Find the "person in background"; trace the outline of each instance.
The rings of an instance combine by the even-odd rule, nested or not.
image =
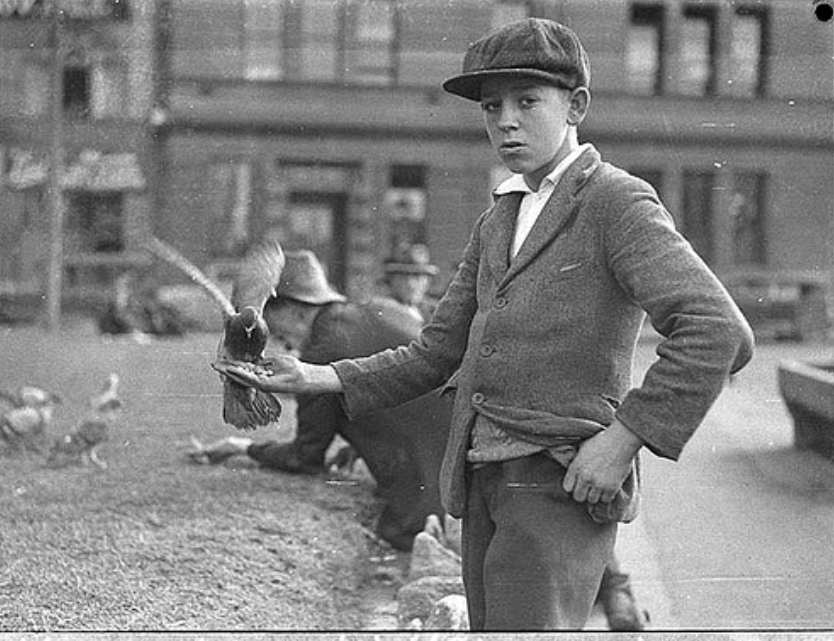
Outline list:
[[[430,262],[428,248],[422,244],[399,244],[383,262],[383,283],[387,295],[412,310],[422,323],[430,319],[437,301],[428,294],[435,277],[438,273],[438,268]]]
[[[639,455],[643,449],[676,461],[731,376],[749,362],[753,352],[753,332],[721,282],[676,229],[673,218],[649,184],[604,161],[592,143],[579,144],[578,130],[590,107],[590,63],[577,34],[552,20],[529,18],[508,25],[469,45],[460,74],[442,83],[447,92],[478,103],[493,150],[513,175],[495,190],[495,202],[477,220],[456,273],[419,340],[369,356],[325,363],[304,361],[287,354],[270,355],[263,373],[232,366],[225,373],[242,384],[273,393],[333,394],[353,419],[406,402],[444,384],[456,388],[452,424],[441,470],[440,493],[449,515],[462,518],[463,575],[472,631],[583,629],[615,546],[618,524],[636,518],[641,490]],[[637,387],[631,382],[635,349],[646,316],[661,337],[656,358]]]
[[[186,333],[186,326],[183,320],[173,307],[162,302],[159,298],[159,290],[147,277],[134,270],[125,270],[114,279],[112,294],[98,320],[98,329],[103,336],[127,335],[140,342],[146,342],[150,336],[180,336]]]
[[[375,527],[377,535],[399,550],[411,550],[415,535],[422,530],[429,514],[445,514],[440,502],[438,486],[439,468],[451,418],[451,403],[437,393],[430,392],[401,407],[373,413],[354,420],[348,418],[338,398],[332,395],[297,395],[297,431],[293,441],[282,443],[271,441],[256,442],[244,437],[229,437],[193,452],[192,456],[219,462],[235,455],[245,455],[258,462],[263,468],[295,474],[322,474],[328,470],[327,453],[336,436],[341,436],[365,463],[375,480],[382,506]],[[424,320],[412,308],[387,297],[377,297],[363,303],[350,302],[328,282],[323,267],[312,251],[285,252],[286,264],[274,297],[266,305],[264,315],[274,340],[309,361],[325,363],[331,360],[371,354],[381,349],[406,344],[419,335]]]

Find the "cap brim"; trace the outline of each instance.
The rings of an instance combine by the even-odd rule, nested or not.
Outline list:
[[[473,101],[481,101],[481,86],[486,80],[503,77],[527,77],[543,81],[565,89],[573,89],[571,83],[563,76],[535,69],[525,68],[504,68],[500,69],[492,69],[466,73],[453,77],[443,82],[442,86],[445,91]]]

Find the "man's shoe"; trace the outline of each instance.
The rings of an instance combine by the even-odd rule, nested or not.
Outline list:
[[[649,620],[648,612],[637,607],[634,597],[629,589],[611,589],[600,595],[600,599],[610,631],[643,631]]]

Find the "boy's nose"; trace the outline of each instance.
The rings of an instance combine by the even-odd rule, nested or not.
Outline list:
[[[503,132],[518,127],[518,119],[515,110],[508,108],[503,108],[501,111],[497,121],[497,125]]]

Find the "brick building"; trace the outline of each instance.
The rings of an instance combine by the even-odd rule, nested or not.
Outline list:
[[[595,143],[606,158],[652,181],[697,250],[728,282],[742,275],[784,276],[829,284],[834,272],[834,91],[832,23],[815,19],[812,0],[491,0],[159,0],[131,4],[125,19],[98,26],[114,35],[100,38],[103,60],[119,59],[122,89],[107,75],[108,63],[91,63],[90,79],[106,88],[88,95],[90,140],[73,148],[134,153],[142,176],[127,191],[109,190],[96,211],[107,211],[121,197],[121,245],[104,248],[82,243],[84,260],[130,261],[133,238],[151,228],[208,270],[220,275],[254,239],[273,234],[288,247],[313,247],[328,266],[332,280],[354,295],[372,288],[379,261],[398,238],[426,242],[447,277],[458,259],[474,219],[490,203],[490,191],[502,175],[484,134],[478,106],[444,94],[439,82],[458,71],[467,44],[501,23],[529,15],[555,18],[576,29],[592,59],[592,108],[579,136]],[[27,103],[44,85],[25,63],[33,54],[27,38],[9,38],[10,20],[0,24],[1,84],[12,83],[24,98],[12,100],[0,92],[0,142],[9,157],[11,150],[43,149],[42,117]],[[7,288],[28,271],[20,263],[34,260],[18,238],[34,234],[39,186],[16,185],[6,174],[0,200],[5,211],[0,243],[17,248],[17,259],[3,249],[0,282]],[[117,94],[121,107],[108,106]]]

